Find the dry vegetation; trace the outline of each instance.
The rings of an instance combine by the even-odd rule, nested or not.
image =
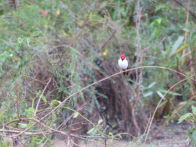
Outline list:
[[[0,146],[17,146],[49,146],[57,138],[61,138],[67,146],[76,146],[82,141],[99,140],[102,145],[106,140],[111,141],[120,140],[121,145],[125,143],[129,146],[139,143],[156,143],[157,138],[168,124],[186,121],[189,126],[178,141],[187,139],[183,139],[186,132],[190,140],[183,145],[196,143],[196,109],[195,105],[196,95],[196,79],[195,75],[196,67],[196,4],[195,0],[176,0],[168,1],[148,0],[144,1],[140,0],[45,0],[0,0],[0,87]],[[125,72],[129,74],[124,75],[120,72],[116,61],[123,52],[129,60],[129,67]],[[158,121],[162,125],[157,125]]]

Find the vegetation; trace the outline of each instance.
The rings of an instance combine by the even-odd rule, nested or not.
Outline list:
[[[14,144],[27,144],[31,146],[50,145],[50,141],[58,136],[63,136],[68,144],[77,144],[79,139],[85,140],[94,139],[132,139],[139,138],[142,142],[155,138],[162,128],[171,122],[185,121],[192,126],[189,135],[192,142],[196,144],[196,129],[193,125],[196,121],[195,105],[196,95],[196,21],[196,2],[192,0],[165,0],[144,0],[70,0],[0,0],[0,95],[0,146],[10,146],[6,138],[12,139]],[[129,61],[128,75],[123,76],[118,67],[117,62],[120,54],[125,54]],[[163,125],[157,132],[152,132],[151,127],[154,122],[161,120]]]

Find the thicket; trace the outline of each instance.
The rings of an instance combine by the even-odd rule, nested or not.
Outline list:
[[[195,95],[196,79],[195,74],[196,64],[196,2],[190,0],[186,1],[178,0],[169,1],[147,0],[143,1],[129,0],[34,0],[4,1],[0,0],[0,119],[1,145],[5,147],[6,143],[3,138],[10,137],[16,142],[33,146],[47,144],[53,138],[59,135],[63,136],[69,141],[76,142],[76,139],[88,139],[93,136],[99,138],[120,138],[129,139],[143,134],[147,139],[153,119],[165,119],[164,125],[171,121],[177,121],[181,115],[180,122],[185,119],[189,120],[195,112]],[[129,73],[125,76],[119,73],[117,61],[121,53],[126,55],[129,61]],[[190,109],[192,104],[193,113],[187,113]],[[196,134],[194,128],[191,134]]]

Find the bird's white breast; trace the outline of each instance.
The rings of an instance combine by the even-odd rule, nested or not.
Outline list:
[[[127,69],[128,65],[128,60],[127,62],[126,57],[123,61],[121,58],[118,60],[118,64],[121,69]]]

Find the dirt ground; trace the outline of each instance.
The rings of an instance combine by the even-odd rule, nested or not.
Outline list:
[[[158,134],[156,138],[149,144],[144,144],[136,143],[132,142],[111,140],[107,140],[106,145],[104,142],[98,141],[88,141],[86,144],[83,140],[79,143],[79,147],[193,147],[189,144],[190,140],[188,138],[187,134],[189,126],[190,125],[184,124],[178,124],[174,123],[176,124],[171,124],[164,128],[162,132]],[[65,147],[67,146],[65,142],[63,140],[57,139],[52,142],[52,146],[55,147]],[[152,128],[152,131],[157,130],[161,127],[158,124]]]

